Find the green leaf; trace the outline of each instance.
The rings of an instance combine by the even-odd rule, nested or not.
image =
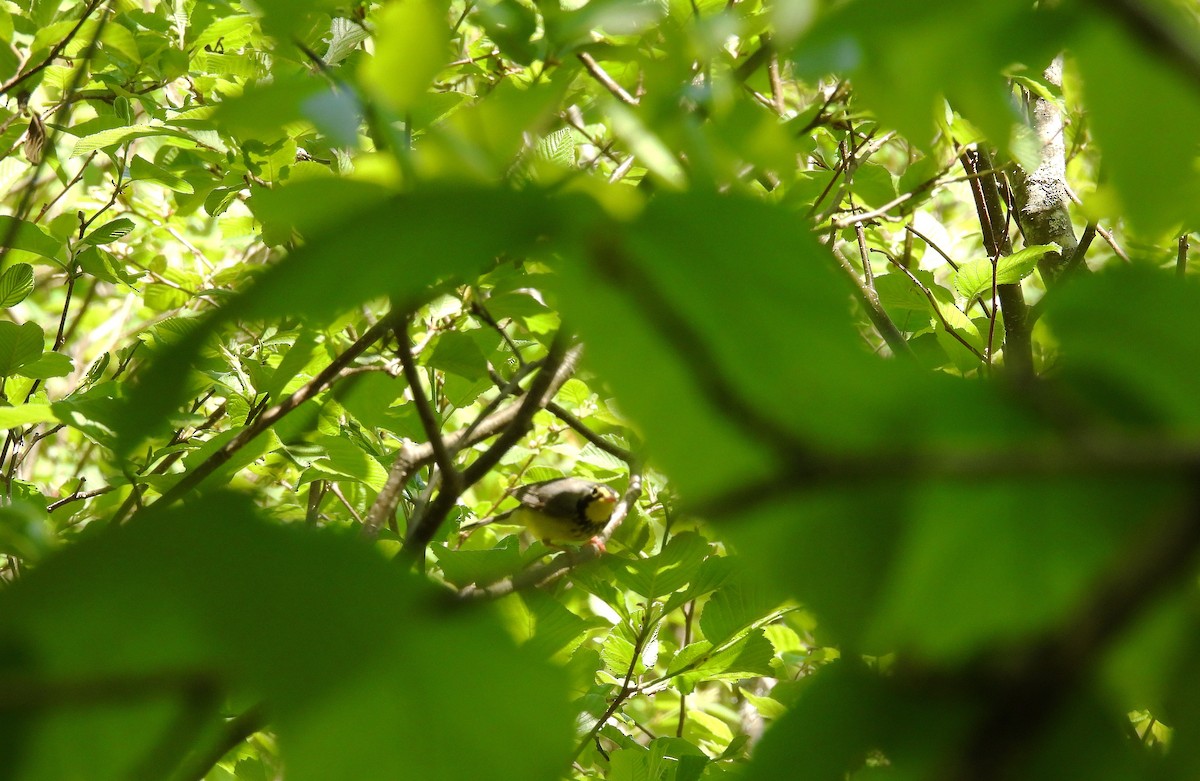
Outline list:
[[[197,49],[213,45],[221,40],[223,46],[231,48],[243,46],[250,42],[251,38],[260,35],[258,28],[258,17],[250,14],[229,14],[215,20],[209,25],[200,30],[196,27],[188,25],[187,17],[184,13],[182,21],[175,22],[179,27],[187,29],[190,35],[199,32],[195,37],[189,39],[189,45]],[[294,10],[308,3],[308,0],[298,0],[291,5]],[[264,10],[280,4],[277,0],[273,3],[259,4]]]
[[[835,661],[817,670],[798,703],[765,734],[745,775],[746,781],[761,781],[783,777],[810,779],[840,779],[862,768],[872,751],[884,751],[890,762],[911,773],[914,778],[934,777],[938,751],[953,745],[974,724],[970,709],[948,698],[939,702],[931,695],[897,693],[884,678],[868,671],[859,661]]]
[[[1073,402],[1133,425],[1158,429],[1169,427],[1176,435],[1200,433],[1200,407],[1196,403],[1198,388],[1194,367],[1200,359],[1200,346],[1192,336],[1200,327],[1200,288],[1193,279],[1179,280],[1148,267],[1116,269],[1079,280],[1047,299],[1045,319],[1061,343],[1063,371],[1074,391]]]
[[[1153,235],[1176,228],[1182,221],[1190,230],[1200,225],[1200,186],[1192,165],[1198,155],[1192,130],[1200,124],[1200,89],[1160,55],[1146,47],[1139,34],[1117,20],[1099,14],[1090,16],[1071,45],[1084,78],[1089,123],[1103,151],[1105,166],[1110,172],[1123,211],[1134,225]],[[1168,4],[1156,4],[1145,13],[1164,16],[1163,23],[1195,39],[1192,21],[1182,16],[1176,19]],[[1148,123],[1163,129],[1151,145],[1142,130]],[[1136,95],[1136,111],[1130,111],[1129,95]]]
[[[53,410],[59,420],[72,428],[81,432],[91,440],[110,449],[114,449],[116,440],[115,430],[117,417],[121,403],[119,398],[120,386],[115,382],[102,382],[83,392],[75,394],[52,405]]]
[[[488,365],[487,359],[477,343],[470,335],[456,331],[450,331],[439,335],[427,360],[429,366],[472,380],[486,378]],[[492,384],[489,379],[488,384]]]
[[[16,263],[0,275],[0,307],[5,308],[14,306],[24,300],[33,291],[34,283],[32,266],[25,263]]]
[[[901,537],[906,499],[903,493],[881,485],[855,492],[823,490],[787,501],[770,502],[738,514],[735,522],[723,525],[723,532],[744,560],[754,563],[745,570],[773,599],[792,597],[817,616],[821,636],[852,649],[878,653],[893,649],[877,646],[863,648],[868,627],[887,588],[887,579],[896,545]]]
[[[131,286],[137,281],[138,277],[126,271],[124,263],[108,252],[95,246],[89,246],[75,256],[75,260],[83,271],[92,276],[110,283],[123,283]]]
[[[1059,250],[1056,245],[1034,245],[1000,258],[996,265],[996,284],[1014,284],[1029,276],[1037,268],[1037,263],[1046,253]],[[984,259],[963,264],[954,276],[954,284],[960,295],[969,300],[990,291],[992,286],[992,265],[990,260]]]
[[[698,781],[710,761],[707,755],[697,746],[681,738],[667,737],[653,739],[647,748],[638,747],[626,748],[612,752],[610,769],[606,776],[606,781],[648,781],[652,779],[665,779],[671,781]]]
[[[284,126],[305,119],[305,115],[302,109],[304,102],[327,88],[319,81],[308,78],[291,77],[276,80],[266,84],[256,83],[248,86],[242,94],[223,101],[213,115],[213,121],[222,129],[236,136],[244,138],[256,138],[268,141],[286,135]]]
[[[318,437],[315,442],[322,452],[324,456],[312,462],[311,469],[319,473],[350,478],[362,482],[378,492],[387,480],[387,470],[372,456],[347,439],[336,437]]]
[[[537,31],[538,24],[536,14],[517,0],[491,0],[477,6],[476,17],[488,36],[509,57],[521,64],[528,65],[536,52],[530,41]]]
[[[383,429],[399,435],[415,439],[425,435],[413,405],[402,398],[405,388],[393,378],[380,374],[372,374],[360,379],[342,398],[342,404],[365,427]]]
[[[226,486],[239,471],[254,463],[264,456],[277,450],[283,445],[278,434],[274,429],[269,429],[219,462],[220,466],[205,478],[197,490]],[[183,459],[184,475],[188,474],[217,453],[242,431],[236,428],[224,431],[208,440],[191,452]],[[155,486],[165,491],[167,486],[175,484],[182,475],[176,473]]]
[[[614,578],[624,587],[648,599],[656,599],[674,592],[688,584],[697,573],[701,562],[707,551],[707,542],[697,534],[684,533],[671,538],[661,553],[646,559],[624,560],[615,561],[611,566]]]
[[[536,193],[467,190],[423,193],[420,197],[390,199],[357,213],[341,230],[329,230],[261,275],[249,291],[232,301],[204,326],[157,359],[133,389],[122,430],[129,447],[153,430],[161,430],[170,411],[178,403],[183,381],[198,349],[222,324],[242,318],[273,318],[299,315],[319,321],[364,302],[386,296],[408,307],[430,297],[429,288],[437,281],[474,276],[501,254],[521,254],[548,231],[557,231],[552,207]],[[474,214],[474,222],[470,231],[460,230],[458,214]]]
[[[650,125],[646,123],[636,111],[614,100],[607,108],[614,134],[626,144],[639,163],[647,168],[665,185],[674,190],[682,190],[686,184],[686,177],[683,169],[672,150],[666,145]]]
[[[161,126],[139,125],[106,130],[80,138],[76,142],[70,154],[71,157],[78,157],[93,152],[117,146],[138,138],[157,136],[167,136],[191,140],[189,136],[184,132]]]
[[[1003,146],[1017,117],[1011,98],[1011,89],[1003,74],[1015,61],[1042,68],[1062,46],[1056,33],[1069,23],[1048,10],[1035,14],[1027,3],[1016,0],[974,3],[967,14],[956,0],[937,0],[916,4],[901,0],[879,0],[840,4],[808,29],[791,56],[801,77],[821,77],[834,70],[854,79],[856,97],[878,114],[883,123],[895,127],[912,143],[923,147],[933,140],[935,111],[944,111],[943,99],[983,129],[993,143]],[[991,34],[981,37],[977,31],[987,29]]]
[[[634,222],[594,228],[577,255],[554,265],[559,274],[547,281],[566,320],[573,323],[589,346],[587,358],[620,398],[623,410],[638,422],[664,468],[685,494],[712,493],[764,474],[775,431],[820,445],[844,448],[879,440],[896,414],[896,401],[871,391],[879,383],[907,384],[899,370],[864,355],[842,301],[846,293],[843,280],[833,276],[833,259],[791,213],[768,204],[698,193],[681,195],[659,194]],[[857,415],[828,415],[828,409],[855,408]],[[740,413],[731,409],[731,393],[740,398]],[[762,417],[756,425],[746,418],[751,408]],[[713,312],[739,312],[738,318],[714,317]]]
[[[707,602],[701,615],[700,627],[704,637],[715,645],[720,645],[750,625],[767,617],[776,606],[775,602],[768,597],[766,591],[748,581],[728,584],[719,589]]]
[[[294,230],[310,240],[326,232],[333,233],[340,229],[345,230],[356,215],[375,208],[394,195],[390,190],[377,184],[346,179],[292,181],[276,189],[254,188],[247,204],[256,218],[264,224],[264,229],[289,239]]]
[[[872,646],[898,647],[941,661],[962,661],[995,643],[1016,641],[1057,625],[1077,608],[1116,557],[1137,525],[1161,516],[1173,502],[1174,490],[1169,480],[1109,480],[1020,481],[997,480],[980,485],[931,484],[918,491],[911,508],[911,524],[896,554],[874,627]]]
[[[57,422],[58,419],[48,404],[31,403],[8,407],[0,407],[0,431],[33,424],[49,422]]]
[[[682,652],[673,660],[667,675],[674,677],[677,688],[686,693],[692,691],[697,683],[704,680],[735,680],[771,674],[771,661],[775,655],[773,647],[760,630],[755,630],[733,643],[713,653],[711,643],[703,642]]]
[[[116,218],[95,229],[82,240],[81,244],[93,246],[110,243],[127,235],[134,227],[133,221],[127,218]]]
[[[261,24],[264,31],[279,40],[288,40],[310,29],[317,24],[327,25],[328,14],[343,4],[333,0],[257,0],[255,6],[262,11]]]
[[[134,181],[159,185],[179,193],[190,194],[194,193],[194,187],[191,183],[179,176],[135,154],[131,162],[130,175]]]
[[[272,399],[278,401],[283,396],[284,390],[312,361],[316,357],[318,345],[316,335],[311,329],[302,329],[289,346],[278,365],[272,373],[269,380],[258,389],[267,394]]]
[[[68,376],[74,369],[73,361],[69,356],[54,352],[43,352],[39,358],[24,365],[19,369],[18,373],[23,376],[35,379],[45,379]]]
[[[473,584],[484,586],[512,575],[520,569],[522,557],[519,547],[520,541],[515,535],[500,541],[495,547],[481,550],[456,550],[436,542],[432,547],[438,557],[438,563],[447,582],[461,588]]]
[[[490,774],[499,779],[554,779],[567,762],[571,735],[563,675],[531,653],[515,648],[490,611],[450,612],[427,585],[402,573],[353,537],[264,523],[244,499],[217,497],[134,520],[48,558],[0,596],[0,639],[9,652],[0,663],[0,680],[21,683],[18,696],[5,698],[0,718],[6,727],[6,756],[20,756],[22,779],[127,777],[185,713],[196,729],[185,734],[188,741],[225,723],[219,705],[227,696],[238,710],[262,701],[291,780],[419,777],[436,781],[469,777],[486,755]],[[57,695],[90,683],[86,709]],[[465,711],[487,721],[488,729],[461,730]],[[197,700],[191,687],[202,683],[213,697]],[[381,620],[381,613],[405,616],[403,621]],[[497,666],[510,674],[496,678]],[[397,729],[409,737],[397,742]]]
[[[587,620],[571,611],[556,598],[539,591],[532,591],[522,596],[528,628],[528,638],[524,645],[531,651],[547,658],[582,641],[587,630],[597,625],[597,619]]]
[[[62,243],[51,236],[38,225],[8,216],[0,216],[0,242],[4,242],[7,247],[39,255],[62,264],[61,252],[63,247]]]
[[[370,36],[370,30],[363,25],[344,18],[336,17],[330,21],[329,45],[322,59],[329,65],[337,65],[349,56],[364,41]]]
[[[42,329],[36,323],[28,322],[18,325],[14,323],[0,321],[0,377],[10,376],[16,373],[23,367],[37,360],[44,351],[45,338]]]
[[[385,6],[376,19],[375,55],[365,62],[360,72],[363,82],[394,111],[402,112],[414,105],[449,58],[449,27],[444,6],[436,0],[407,0]]]

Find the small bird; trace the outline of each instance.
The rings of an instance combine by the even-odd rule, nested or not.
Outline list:
[[[508,522],[524,525],[533,536],[549,545],[560,543],[582,543],[594,540],[611,518],[618,496],[614,490],[606,485],[575,477],[563,477],[546,481],[522,485],[511,493],[520,502],[519,506],[505,513],[463,526],[459,532],[467,533],[481,526],[496,522]]]

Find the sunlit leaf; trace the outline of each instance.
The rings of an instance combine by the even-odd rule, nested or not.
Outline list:
[[[20,325],[10,322],[0,321],[0,377],[11,375],[38,359],[44,350],[45,338],[41,327],[31,321]]]
[[[1034,272],[1037,266],[1037,262],[1048,252],[1059,250],[1055,245],[1037,245],[1022,249],[1009,255],[1000,257],[994,267],[994,281],[993,277],[993,264],[987,259],[976,260],[962,265],[956,273],[954,279],[954,284],[960,295],[969,300],[981,295],[991,290],[993,282],[997,285],[1017,283]]]
[[[33,290],[34,283],[32,266],[24,263],[18,263],[4,271],[0,276],[0,307],[6,308],[16,305],[26,298]]]
[[[445,7],[437,0],[407,0],[385,6],[377,21],[375,55],[363,65],[362,75],[364,80],[394,111],[405,111],[414,104],[449,57],[448,47],[449,29]]]

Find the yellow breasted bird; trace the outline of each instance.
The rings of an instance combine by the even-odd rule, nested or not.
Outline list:
[[[520,502],[519,506],[505,513],[461,527],[460,532],[468,532],[480,526],[496,522],[508,522],[525,526],[534,537],[548,544],[588,542],[602,531],[613,513],[618,496],[614,490],[606,485],[575,477],[563,477],[546,481],[522,485],[511,493]]]

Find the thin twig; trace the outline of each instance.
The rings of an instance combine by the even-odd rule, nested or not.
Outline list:
[[[1097,224],[1095,227],[1095,231],[1110,247],[1117,256],[1127,264],[1132,263],[1131,259],[1119,245],[1110,231]],[[1070,186],[1066,186],[1066,193],[1073,203],[1079,206],[1083,205],[1082,201]]]
[[[45,215],[73,186],[79,182],[88,171],[93,160],[97,156],[98,152],[91,152],[83,162],[75,176],[65,185],[57,195],[41,207],[37,216],[31,221],[35,223],[40,222]]]
[[[639,105],[639,100],[627,91],[609,75],[589,53],[582,51],[577,53],[577,57],[583,64],[586,70],[612,94],[620,101],[631,106]]]
[[[620,689],[603,714],[579,743],[571,758],[573,762],[597,735],[607,722],[626,700],[637,691],[631,686],[632,680],[646,643],[652,635],[653,623],[652,619],[653,611],[653,605],[648,603],[644,610],[644,620],[633,645],[630,662]]]
[[[264,412],[252,423],[244,427],[236,436],[181,478],[179,482],[166,491],[155,504],[169,505],[180,499],[231,458],[238,451],[289,413],[330,385],[348,365],[371,345],[391,331],[394,326],[394,315],[388,315],[375,324],[312,379],[278,404]]]
[[[960,266],[952,258],[935,243],[924,234],[915,228],[910,224],[905,224],[904,229],[921,239],[931,248],[947,261],[954,271],[960,271]]]
[[[399,342],[397,353],[401,362],[405,378],[408,383],[423,429],[433,450],[435,462],[443,473],[443,480],[450,490],[457,490],[461,475],[455,466],[450,452],[447,447],[434,411],[427,397],[411,352],[410,317],[404,317],[396,329],[396,335]]]
[[[7,94],[14,88],[49,66],[53,61],[74,38],[90,16],[105,0],[92,0],[85,7],[81,16],[76,24],[65,37],[55,44],[45,58],[35,66],[16,75],[0,86],[0,94]]]
[[[981,353],[954,329],[945,318],[935,297],[931,291],[923,285],[912,272],[889,255],[881,250],[876,249],[875,251],[885,255],[894,267],[903,273],[922,293],[927,299],[934,312],[948,334],[955,339],[982,362],[987,363],[989,359]]]
[[[391,525],[404,488],[419,468],[433,462],[433,452],[430,444],[405,443],[393,461],[384,484],[367,514],[362,531],[364,537],[373,538],[385,524]],[[511,424],[521,407],[521,400],[479,418],[469,427],[452,432],[445,437],[447,448],[452,451],[471,446],[498,434]],[[529,368],[538,368],[541,363],[527,364]]]
[[[885,311],[876,291],[866,287],[861,278],[851,263],[833,242],[831,237],[829,250],[848,279],[855,287],[859,300],[877,332],[894,354],[912,357],[912,350],[901,332]]]
[[[445,485],[429,503],[413,514],[405,545],[405,551],[419,561],[423,558],[425,549],[459,498],[462,491],[476,483],[498,464],[505,453],[518,443],[532,425],[533,416],[545,406],[574,370],[579,353],[578,348],[568,348],[568,336],[560,330],[549,346],[543,366],[531,383],[529,390],[518,406],[509,424],[502,429],[495,442],[462,472],[460,484],[451,490]]]
[[[551,402],[546,405],[546,410],[557,417],[599,449],[629,464],[637,460],[636,456],[630,451],[607,440],[592,430],[576,416],[555,402]]]
[[[881,206],[867,212],[858,213],[834,219],[833,224],[835,228],[840,229],[872,220],[884,215],[894,207],[907,201],[914,197],[915,191],[902,194]]]

